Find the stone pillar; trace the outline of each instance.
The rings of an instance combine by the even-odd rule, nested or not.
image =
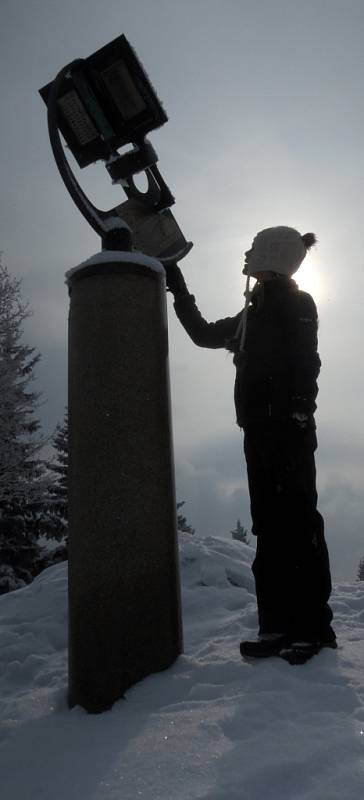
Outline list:
[[[96,713],[108,709],[133,684],[151,673],[169,667],[182,650],[182,636],[177,541],[168,362],[168,342],[164,271],[159,262],[139,253],[103,252],[67,274],[70,293],[69,348],[69,705],[81,704],[87,711]]]

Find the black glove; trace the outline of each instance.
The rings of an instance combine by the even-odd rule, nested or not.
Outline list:
[[[166,282],[168,290],[173,293],[174,296],[184,294],[189,294],[183,275],[180,269],[177,264],[173,263],[164,266],[166,274]]]

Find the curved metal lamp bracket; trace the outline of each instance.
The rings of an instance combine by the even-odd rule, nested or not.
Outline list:
[[[85,63],[83,59],[76,59],[65,67],[59,72],[52,85],[47,104],[47,113],[49,136],[54,158],[63,181],[68,191],[81,213],[98,235],[103,239],[114,229],[123,229],[130,234],[130,229],[115,212],[114,209],[107,211],[102,210],[93,205],[84,192],[76,179],[66,158],[58,128],[58,114],[57,101],[61,85],[66,75],[81,67]]]
[[[107,130],[107,121],[102,116],[102,109],[97,108],[97,114],[103,129],[102,136],[108,158],[101,157],[114,183],[121,185],[128,199],[122,206],[105,211],[92,204],[79,184],[66,158],[59,130],[59,111],[58,100],[63,82],[70,74],[92,118],[95,99],[89,90],[84,75],[86,63],[84,59],[76,59],[64,67],[58,74],[52,84],[46,101],[49,135],[52,150],[61,177],[74,202],[86,220],[101,238],[104,249],[117,250],[131,250],[135,239],[141,250],[157,237],[157,257],[166,262],[183,258],[192,247],[192,243],[186,241],[170,210],[175,201],[173,196],[156,165],[157,156],[151,144],[142,135],[137,142],[130,141],[134,149],[123,155],[111,147],[107,148],[112,132]],[[145,192],[138,189],[132,176],[144,172],[149,186]],[[140,213],[138,209],[136,220],[131,207],[135,209],[135,205],[144,209],[142,213],[143,220],[147,225],[145,231],[135,230],[135,226],[140,220]],[[123,218],[124,214],[133,226],[133,242],[131,228]]]

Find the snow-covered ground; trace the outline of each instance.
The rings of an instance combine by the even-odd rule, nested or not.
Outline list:
[[[0,792],[2,800],[226,800],[357,800],[364,796],[364,583],[336,585],[332,600],[339,643],[338,651],[325,650],[305,665],[292,667],[278,658],[252,663],[241,662],[238,647],[239,640],[255,633],[257,621],[250,564],[254,551],[238,542],[215,538],[202,539],[184,534],[180,543],[183,590],[185,653],[169,671],[151,676],[135,686],[108,712],[92,717],[78,707],[69,712],[66,703],[66,596],[67,568],[65,563],[46,570],[30,586],[0,598]]]

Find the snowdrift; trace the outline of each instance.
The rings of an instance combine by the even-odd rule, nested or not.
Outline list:
[[[278,658],[250,664],[241,661],[238,649],[239,639],[254,635],[257,623],[253,583],[250,567],[254,552],[250,547],[231,540],[181,534],[180,545],[185,643],[185,653],[170,670],[151,676],[132,688],[108,713],[91,717],[78,707],[69,712],[66,704],[67,564],[46,569],[31,585],[0,598],[0,767],[2,800],[44,799],[51,800],[136,800],[141,797],[150,800],[264,800],[265,796],[273,800],[358,800],[364,792],[364,583],[337,585],[332,600],[340,649],[323,651],[305,666],[292,667]]]

